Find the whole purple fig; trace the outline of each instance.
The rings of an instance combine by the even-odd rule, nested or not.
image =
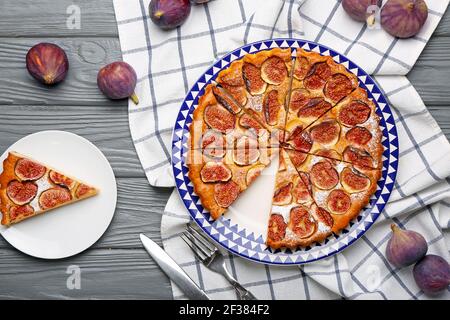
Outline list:
[[[428,14],[428,8],[424,0],[389,0],[383,7],[381,13],[381,25],[388,33],[395,37],[402,38],[409,38],[415,36],[421,29],[427,20]]]
[[[49,85],[57,84],[65,79],[69,68],[69,64],[67,56],[64,50],[55,44],[49,43],[39,43],[31,48],[26,55],[26,67],[30,74],[36,79],[42,83]]]
[[[398,268],[411,265],[421,259],[427,253],[428,247],[427,243],[423,236],[416,232],[408,230],[403,230],[393,223],[391,226],[392,232],[392,236],[387,245],[386,250],[386,257],[391,264]]]
[[[109,99],[122,99],[130,97],[135,104],[139,104],[139,100],[134,92],[137,80],[136,72],[128,63],[119,61],[107,65],[99,70],[97,80],[98,87]]]
[[[413,274],[415,281],[421,290],[422,289],[427,295],[436,295],[447,288],[450,284],[450,266],[446,260],[439,256],[435,255],[427,255],[414,266],[413,270]]]
[[[162,29],[167,30],[173,29],[181,25],[188,17],[190,13],[191,9],[191,5],[190,0],[151,0],[149,7],[149,11],[151,20]]]
[[[375,22],[375,18],[374,14],[368,11],[370,6],[380,6],[380,0],[343,0],[342,4],[344,9],[351,18],[357,21],[363,22],[367,22],[369,25],[373,25]]]

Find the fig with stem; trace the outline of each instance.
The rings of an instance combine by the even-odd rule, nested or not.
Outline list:
[[[137,80],[137,76],[135,70],[128,63],[119,61],[107,65],[99,70],[97,78],[97,83],[100,90],[109,98],[114,100],[119,99],[130,98],[136,105],[140,101],[134,92]]]
[[[32,47],[28,52],[26,56],[26,65],[27,69],[32,76],[43,84],[49,85],[53,85],[63,81],[66,77],[68,72],[69,66],[67,55],[63,49],[55,44],[42,42]]]

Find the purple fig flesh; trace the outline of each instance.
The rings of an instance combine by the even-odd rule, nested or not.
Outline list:
[[[367,19],[372,15],[368,11],[369,6],[377,5],[378,7],[380,0],[343,0],[342,4],[344,9],[349,16],[353,19],[357,21],[363,22],[367,22],[371,21],[372,25],[375,19]]]
[[[151,0],[149,7],[149,11],[151,20],[162,29],[167,30],[173,29],[181,25],[187,19],[190,14],[191,8],[191,4],[189,0]]]
[[[415,281],[419,287],[423,290],[425,294],[431,295],[435,295],[439,294],[443,290],[447,289],[450,284],[450,266],[446,260],[439,256],[435,255],[427,255],[415,265],[413,269],[413,273]]]
[[[385,31],[395,37],[402,38],[409,38],[414,36],[419,33],[426,21],[428,16],[428,8],[424,0],[389,0],[383,7],[381,13],[381,24]]]
[[[134,92],[137,80],[136,72],[128,63],[122,62],[113,62],[99,70],[97,78],[97,83],[100,90],[110,99],[122,99],[130,97],[136,105],[139,103],[138,99]]]
[[[26,55],[26,67],[30,74],[36,79],[42,83],[49,85],[57,84],[65,79],[69,68],[69,64],[67,56],[64,50],[55,44],[47,43],[39,43],[31,48]]]
[[[423,236],[416,232],[409,230],[403,230],[394,224],[391,225],[392,232],[392,236],[387,245],[386,250],[386,257],[392,265],[399,268],[411,265],[421,259],[427,253],[428,247],[427,243]]]

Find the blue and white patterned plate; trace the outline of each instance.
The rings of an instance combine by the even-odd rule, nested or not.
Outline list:
[[[310,41],[291,39],[274,39],[252,43],[237,49],[228,54],[218,61],[203,74],[188,93],[182,105],[175,124],[173,137],[172,152],[173,171],[177,188],[182,199],[191,216],[208,235],[222,246],[234,254],[253,261],[267,264],[288,265],[309,263],[338,253],[350,245],[364,234],[371,226],[378,217],[386,204],[393,188],[397,172],[399,151],[396,127],[391,110],[386,99],[377,85],[371,77],[359,67],[344,56],[327,47]],[[376,103],[376,111],[381,119],[380,126],[383,133],[382,143],[384,147],[382,177],[379,181],[376,193],[371,197],[369,205],[343,230],[338,234],[333,234],[322,242],[313,244],[309,247],[292,250],[288,249],[274,250],[267,248],[264,241],[265,235],[261,230],[265,230],[268,220],[262,217],[259,222],[265,226],[251,230],[247,225],[240,225],[238,220],[234,219],[232,214],[228,214],[215,221],[211,220],[209,213],[203,208],[198,196],[194,193],[193,186],[188,176],[188,169],[185,162],[188,148],[189,127],[192,121],[192,114],[198,104],[198,99],[203,95],[205,87],[213,81],[221,70],[227,68],[233,61],[241,58],[247,54],[271,49],[276,47],[293,49],[302,48],[308,51],[312,51],[331,56],[336,62],[341,64],[358,77],[360,86],[367,90],[370,98]]]

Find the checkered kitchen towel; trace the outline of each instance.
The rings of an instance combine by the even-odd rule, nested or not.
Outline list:
[[[139,80],[136,91],[141,100],[139,107],[129,103],[130,127],[135,146],[150,183],[156,186],[174,186],[170,164],[170,147],[172,128],[180,104],[189,88],[212,62],[225,53],[248,42],[275,37],[296,37],[316,41],[342,52],[368,72],[376,75],[377,81],[389,99],[397,122],[400,148],[399,169],[396,186],[384,211],[372,228],[357,242],[342,253],[330,258],[300,267],[273,267],[258,265],[233,256],[228,256],[229,268],[240,282],[262,299],[328,299],[337,298],[408,299],[427,298],[415,285],[410,268],[398,270],[389,265],[384,256],[385,245],[390,235],[389,224],[393,221],[401,226],[421,232],[429,242],[429,252],[439,254],[449,260],[450,235],[446,231],[450,226],[450,145],[439,127],[406,77],[392,75],[404,75],[411,69],[447,8],[449,0],[426,0],[431,12],[426,25],[419,35],[409,40],[396,40],[381,30],[369,30],[364,26],[348,19],[341,7],[341,0],[214,0],[205,5],[193,7],[190,18],[182,27],[170,32],[162,32],[150,22],[147,11],[149,0],[114,0],[123,59],[135,67]],[[214,299],[236,299],[234,291],[224,279],[200,265],[178,236],[189,218],[176,190],[169,200],[162,221],[162,235],[165,249]],[[177,287],[173,286],[174,298],[184,297]],[[446,292],[441,298],[450,299],[450,293]]]

